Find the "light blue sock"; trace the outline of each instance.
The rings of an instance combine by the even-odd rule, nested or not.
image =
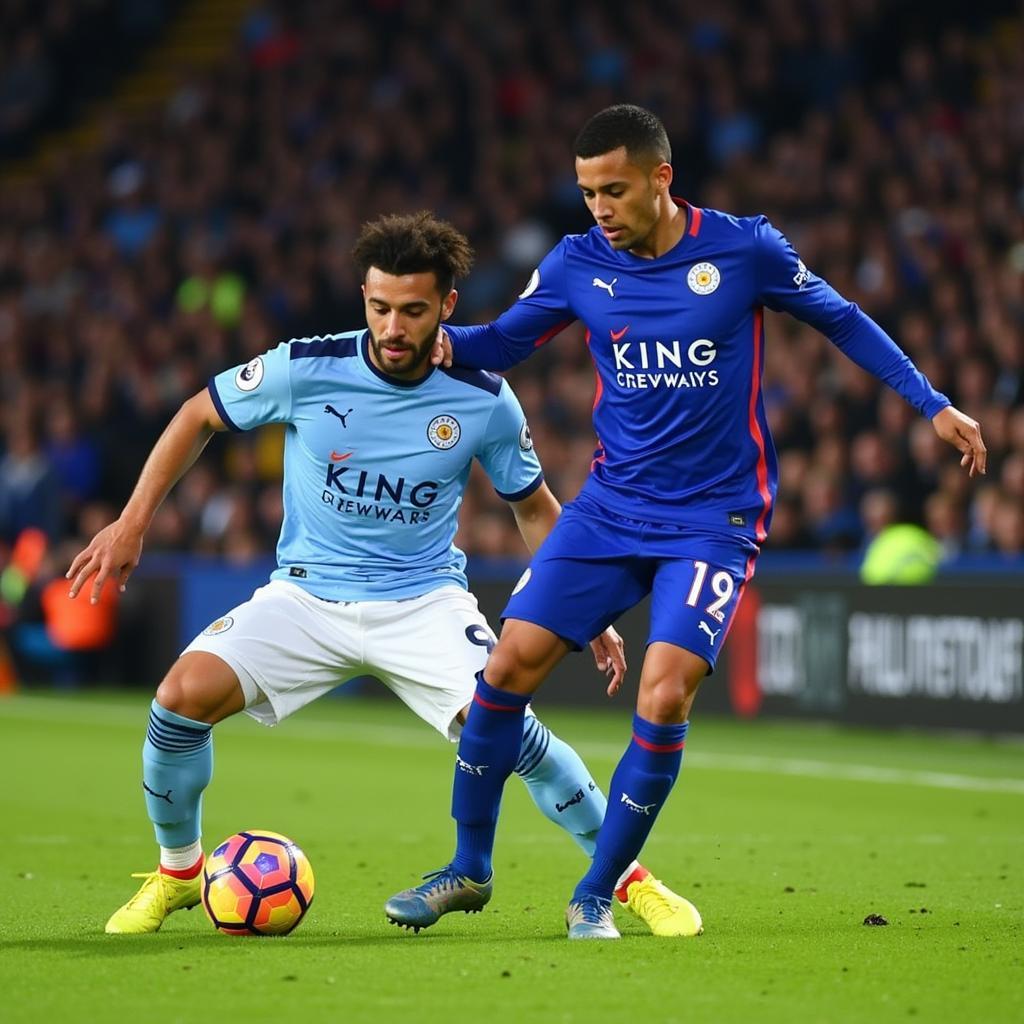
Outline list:
[[[534,802],[543,814],[566,831],[590,859],[594,856],[596,836],[604,818],[607,802],[603,793],[596,785],[582,760],[575,750],[554,734],[534,716],[526,716],[520,758],[514,770],[524,781]]]
[[[200,838],[202,793],[212,777],[213,757],[211,726],[165,709],[153,700],[146,739],[143,748],[143,784],[147,809],[159,845],[168,848],[187,846]]]

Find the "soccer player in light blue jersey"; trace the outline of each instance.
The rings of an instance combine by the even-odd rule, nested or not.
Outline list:
[[[985,471],[986,452],[978,425],[934,389],[878,325],[803,264],[786,238],[763,217],[739,218],[673,198],[670,142],[657,116],[637,106],[619,105],[596,114],[580,132],[575,148],[578,185],[597,225],[585,234],[567,236],[546,256],[516,303],[489,326],[447,328],[456,366],[504,369],[526,358],[574,320],[583,321],[598,380],[593,419],[598,442],[589,479],[541,547],[504,611],[502,637],[478,680],[476,697],[459,745],[459,764],[488,763],[487,772],[456,771],[452,796],[458,844],[453,861],[441,874],[455,891],[467,880],[488,879],[501,787],[516,761],[523,711],[531,695],[558,661],[651,593],[651,623],[631,741],[611,780],[608,808],[589,870],[575,889],[566,914],[569,938],[618,938],[609,907],[624,868],[637,857],[680,772],[691,704],[702,679],[712,670],[770,524],[778,471],[761,393],[764,339],[763,307],[785,311],[817,328],[853,360],[895,389],[959,452],[971,476]],[[403,893],[401,917],[417,921],[417,901]]]
[[[355,248],[369,329],[289,342],[213,378],[206,389],[185,402],[157,443],[120,518],[97,534],[67,571],[74,597],[90,582],[94,602],[108,577],[124,585],[140,559],[144,534],[159,504],[217,431],[251,429],[267,423],[285,423],[284,516],[272,580],[245,602],[219,618],[191,642],[156,690],[143,749],[143,790],[160,851],[159,866],[106,924],[107,933],[136,934],[157,931],[169,913],[200,901],[202,795],[212,776],[212,726],[240,710],[270,726],[350,678],[375,674],[425,722],[456,741],[494,637],[467,588],[464,556],[453,544],[459,508],[473,459],[479,460],[500,495],[511,505],[525,543],[534,551],[553,528],[561,507],[546,486],[519,403],[504,380],[486,372],[435,369],[428,358],[441,320],[449,318],[456,301],[455,280],[467,273],[473,254],[456,229],[427,215],[383,218],[365,226]],[[541,811],[591,853],[607,802],[575,752],[531,715],[521,720],[515,768]],[[658,934],[700,927],[696,909],[648,875],[649,885],[627,903]],[[614,692],[626,670],[620,638],[607,628],[590,645]],[[445,912],[462,901],[470,911],[487,890],[485,885],[464,887],[442,900]]]

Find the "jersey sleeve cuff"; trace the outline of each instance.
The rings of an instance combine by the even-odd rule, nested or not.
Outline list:
[[[936,414],[952,404],[949,398],[943,394],[938,392],[934,392],[933,396],[925,402],[922,412],[925,418],[929,419],[933,418]]]
[[[239,433],[243,432],[241,428],[237,426],[228,414],[218,392],[215,381],[215,377],[211,377],[208,382],[207,387],[214,405],[218,414],[225,425],[230,431]]]
[[[521,501],[528,497],[538,489],[544,481],[544,475],[542,471],[531,483],[524,488],[511,494],[503,492],[495,488],[496,493],[507,502],[516,502]]]

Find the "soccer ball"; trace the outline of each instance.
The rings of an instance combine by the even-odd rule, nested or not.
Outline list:
[[[315,884],[313,870],[303,851],[289,838],[269,830],[248,830],[231,836],[216,847],[206,861],[203,874],[202,901],[208,916],[218,930],[229,935],[286,935],[299,924],[312,902]]]

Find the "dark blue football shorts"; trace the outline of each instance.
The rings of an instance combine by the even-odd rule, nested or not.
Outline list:
[[[501,617],[532,622],[558,635],[579,650],[651,592],[652,600],[648,643],[665,642],[684,648],[707,660],[712,671],[746,582],[752,574],[758,547],[747,537],[695,527],[651,523],[622,517],[601,508],[591,498],[582,496],[568,505],[515,587]]]

